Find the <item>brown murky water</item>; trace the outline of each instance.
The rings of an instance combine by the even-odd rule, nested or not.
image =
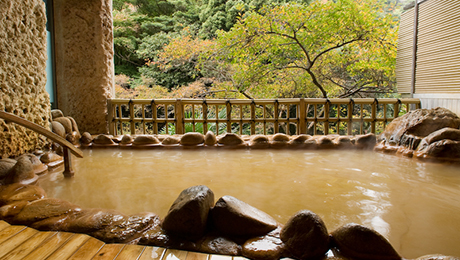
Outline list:
[[[354,222],[373,228],[389,239],[397,251],[406,258],[415,258],[423,255],[438,253],[448,255],[460,256],[460,166],[430,163],[366,151],[300,151],[278,150],[173,150],[158,149],[150,150],[132,150],[102,149],[85,151],[85,159],[73,159],[76,174],[73,179],[64,179],[61,173],[49,174],[41,178],[41,185],[49,196],[67,200],[83,207],[116,209],[126,214],[131,214],[146,211],[154,212],[164,217],[172,203],[183,189],[195,185],[205,184],[214,191],[216,200],[223,195],[231,195],[270,214],[283,224],[298,210],[309,209],[322,217],[330,232],[345,223]]]

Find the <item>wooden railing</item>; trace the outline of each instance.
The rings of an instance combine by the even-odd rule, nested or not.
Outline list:
[[[388,123],[397,117],[414,109],[420,108],[420,99],[370,99],[366,98],[352,99],[324,99],[306,98],[302,99],[249,100],[233,99],[226,100],[218,99],[168,99],[154,100],[136,99],[132,100],[122,99],[108,99],[108,108],[109,132],[114,135],[131,134],[182,134],[188,132],[200,132],[205,133],[209,130],[217,134],[228,132],[251,135],[258,134],[272,134],[281,132],[292,135],[297,134],[331,134],[352,135],[368,133],[377,133],[383,131]]]
[[[63,147],[64,163],[64,171],[63,173],[65,177],[72,177],[74,174],[71,164],[71,156],[69,151],[76,156],[83,159],[83,155],[82,151],[77,148],[72,144],[65,139],[58,135],[43,127],[39,125],[17,116],[8,112],[0,111],[0,117],[6,121],[15,123],[32,130],[40,134],[45,136],[51,140],[57,143]]]

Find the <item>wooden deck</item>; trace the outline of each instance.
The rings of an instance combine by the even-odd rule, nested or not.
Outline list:
[[[18,226],[12,225],[0,220],[0,260],[10,260],[28,259],[32,260],[47,259],[54,259],[58,260],[69,259],[89,259],[106,260],[110,259],[125,260],[233,260],[242,260],[247,258],[216,255],[212,255],[178,250],[147,246],[116,244],[106,244],[99,240],[83,234],[77,234],[65,232],[41,232],[25,226]]]

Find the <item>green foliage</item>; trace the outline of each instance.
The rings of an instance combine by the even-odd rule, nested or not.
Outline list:
[[[303,96],[298,91],[315,96],[329,97],[349,93],[379,83],[385,86],[392,84],[394,77],[388,78],[388,72],[394,71],[396,33],[393,24],[393,17],[382,14],[382,3],[368,0],[338,0],[336,1],[317,1],[307,6],[294,3],[279,5],[272,8],[263,8],[258,12],[249,12],[228,32],[221,31],[218,38],[219,45],[228,51],[221,53],[220,58],[231,62],[235,71],[234,78],[236,88],[253,93],[263,94],[265,88],[284,88],[281,92],[289,93],[293,89],[297,88],[297,95]],[[316,94],[311,92],[316,89]]]

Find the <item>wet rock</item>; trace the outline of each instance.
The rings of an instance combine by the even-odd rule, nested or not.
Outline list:
[[[311,137],[310,135],[302,134],[301,135],[295,136],[293,137],[289,143],[292,147],[301,148],[305,147],[305,143],[306,141],[311,139]]]
[[[283,148],[289,145],[290,139],[291,138],[287,135],[282,133],[278,133],[274,135],[273,135],[270,141],[270,146],[273,148]]]
[[[175,145],[180,143],[180,138],[172,136],[170,136],[166,137],[166,138],[162,140],[162,144],[165,145]]]
[[[70,119],[65,117],[59,117],[52,121],[58,122],[64,127],[66,135],[67,134],[72,132],[72,123]]]
[[[28,203],[27,201],[19,201],[9,204],[5,205],[0,207],[0,219],[7,220],[7,221],[21,212],[22,210]]]
[[[454,113],[444,108],[439,107],[432,109],[417,109],[395,119],[389,124],[381,135],[382,139],[386,141],[386,144],[393,144],[400,145],[404,135],[405,135],[423,138],[440,129],[447,127],[459,129],[460,125],[460,118]]]
[[[217,144],[217,139],[214,133],[215,132],[209,131],[205,134],[204,139],[204,141],[205,145],[209,146],[213,146]]]
[[[112,139],[112,138],[106,135],[102,134],[100,134],[93,139],[93,143],[99,145],[115,145],[115,143]]]
[[[249,141],[249,146],[254,149],[262,149],[269,148],[270,146],[268,137],[264,135],[255,135],[251,137]]]
[[[45,152],[40,158],[41,162],[45,163],[46,164],[54,162],[61,161],[62,159],[63,158],[55,153],[51,152]]]
[[[140,213],[128,217],[126,216],[118,215],[118,217],[114,217],[111,221],[106,221],[111,223],[104,226],[100,229],[96,231],[89,233],[93,236],[107,243],[128,243],[132,241],[140,239],[144,234],[145,231],[149,229],[158,224],[158,216],[152,213]]]
[[[44,190],[40,187],[35,185],[26,185],[18,183],[9,185],[1,186],[0,191],[0,206],[7,205],[5,204],[10,204],[21,201],[29,202],[45,198],[46,194]]]
[[[415,156],[418,158],[427,159],[452,160],[456,161],[460,160],[460,141],[455,141],[447,139],[438,141],[432,143],[420,150],[415,152]]]
[[[290,254],[299,259],[309,259],[318,258],[325,255],[329,248],[329,235],[326,226],[320,217],[311,211],[303,210],[298,212],[288,220],[288,221],[281,231],[280,236]]]
[[[75,131],[71,131],[73,132],[66,134],[65,139],[72,144],[76,145],[76,143],[77,145],[80,137],[79,134]]]
[[[17,161],[13,159],[6,158],[4,159],[0,159],[0,180],[2,180],[13,167],[16,163]]]
[[[58,109],[53,109],[52,111],[51,109],[51,114],[52,120],[53,120],[60,117],[64,117],[64,115],[62,111]]]
[[[226,133],[224,134],[218,138],[218,144],[223,145],[233,146],[242,145],[244,144],[244,140],[238,135],[233,133]]]
[[[134,140],[132,136],[130,135],[123,135],[123,136],[120,142],[121,145],[125,145],[132,144]]]
[[[377,260],[397,260],[402,259],[388,241],[381,235],[375,231],[364,226],[352,223],[343,226],[331,233],[332,238],[335,246],[337,248],[341,255],[354,259]]]
[[[80,142],[83,144],[87,145],[92,143],[93,139],[90,133],[86,132],[85,131],[82,135],[81,139],[80,137]]]
[[[360,135],[356,136],[355,140],[355,144],[356,148],[361,149],[373,149],[377,143],[377,139],[375,135],[376,134],[371,133],[364,135]]]
[[[335,144],[337,148],[343,149],[347,149],[353,147],[353,144],[351,138],[348,136],[338,136],[334,141]]]
[[[77,140],[81,138],[81,136],[80,132],[78,128],[78,126],[75,120],[71,117],[67,117],[71,122],[72,128],[72,132],[76,132],[76,134]]]
[[[449,128],[445,128],[441,129],[434,132],[430,134],[424,138],[423,139],[420,144],[419,149],[423,149],[435,142],[445,139],[456,141],[460,141],[460,131],[459,129]]]
[[[284,248],[284,244],[279,238],[267,235],[250,239],[245,242],[242,248],[242,255],[250,259],[259,260],[275,260],[280,259],[283,253]]]
[[[307,140],[306,140],[303,147],[306,149],[317,149],[318,147],[318,145],[316,139],[312,138],[311,138]]]
[[[48,167],[40,161],[40,160],[36,155],[28,153],[21,156],[21,157],[25,157],[31,161],[33,168],[35,174],[42,174],[48,170]]]
[[[58,199],[49,198],[42,199],[33,201],[26,205],[20,213],[14,217],[14,224],[30,225],[36,222],[49,218],[57,217],[77,211],[81,211],[79,207],[66,201]]]
[[[198,186],[193,186],[182,191],[170,208],[162,224],[162,228],[169,233],[191,239],[196,239],[202,236],[205,231],[209,212],[214,203],[214,194],[209,188],[203,185]]]
[[[5,185],[6,184],[18,183],[25,184],[31,184],[35,183],[38,179],[38,176],[35,174],[34,169],[32,163],[27,156],[22,156],[20,157],[19,157],[16,163],[7,174],[4,180]]]
[[[51,126],[52,132],[62,137],[63,138],[65,138],[65,134],[66,134],[64,126],[60,123],[56,121],[52,121],[51,124]]]
[[[215,228],[224,234],[232,236],[259,236],[264,235],[278,227],[277,222],[269,215],[251,206],[250,205],[231,196],[224,196],[217,201],[214,207],[211,211],[212,220]]]
[[[418,258],[415,260],[460,260],[460,257],[448,256],[437,254],[433,254],[435,255],[426,255]]]
[[[160,143],[160,141],[155,137],[151,135],[141,135],[134,138],[133,145],[155,145]]]
[[[199,242],[199,251],[204,253],[213,254],[217,254],[235,256],[241,255],[241,246],[237,244],[231,240],[224,237],[216,236],[206,236],[204,239]]]
[[[121,219],[125,218],[127,217],[114,210],[100,209],[83,209],[71,215],[66,224],[64,230],[65,231],[77,233],[84,233],[89,234],[96,231],[104,228],[110,225],[115,221]]]
[[[317,143],[317,147],[321,149],[328,149],[335,148],[335,145],[330,136],[321,136],[316,139]]]
[[[204,136],[200,133],[194,132],[190,132],[185,134],[184,134],[181,139],[180,142],[181,145],[189,146],[198,145],[204,143]]]
[[[198,251],[198,245],[194,242],[177,237],[169,235],[158,225],[146,231],[139,240],[137,244],[144,245],[156,246],[168,248],[173,248],[191,251]]]

